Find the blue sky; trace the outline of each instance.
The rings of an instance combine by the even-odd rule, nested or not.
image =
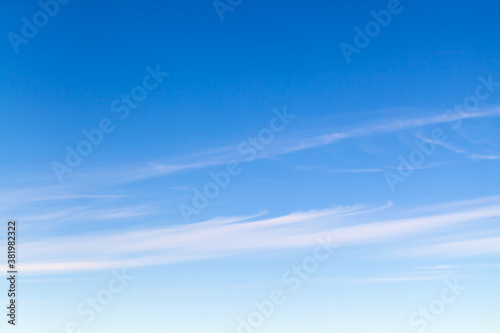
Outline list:
[[[1,217],[19,222],[20,297],[18,332],[27,332],[138,332],[341,332],[499,332],[497,277],[500,271],[500,203],[498,169],[500,165],[500,80],[497,2],[491,1],[344,1],[220,1],[217,10],[211,1],[111,2],[71,1],[53,6],[33,37],[24,37],[26,20],[32,23],[44,5],[26,1],[2,3],[0,59],[1,156]],[[107,288],[124,269],[133,278],[91,320],[77,312],[80,305]],[[344,42],[356,47],[357,31],[375,20],[372,11],[386,13],[396,6],[389,23],[367,37],[370,41],[347,60],[340,46]],[[436,303],[457,277],[468,288],[431,321],[413,315],[422,308]],[[240,317],[247,323],[258,302],[268,301],[274,289],[283,292],[285,300],[257,327],[241,328]],[[308,263],[315,265],[295,290],[289,270]],[[71,166],[67,163],[68,151],[92,149]],[[83,132],[94,133],[95,145]],[[323,251],[325,261],[318,260],[317,251]]]

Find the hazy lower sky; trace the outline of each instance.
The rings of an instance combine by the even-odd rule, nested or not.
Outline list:
[[[18,221],[19,293],[18,325],[0,324],[5,331],[52,333],[73,332],[328,333],[499,332],[500,214],[500,73],[499,4],[494,1],[238,1],[67,1],[2,1],[0,57],[1,163],[0,216]]]

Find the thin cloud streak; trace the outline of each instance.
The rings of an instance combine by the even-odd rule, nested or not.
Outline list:
[[[431,125],[454,122],[458,120],[487,117],[493,117],[500,116],[500,108],[496,107],[485,111],[470,113],[463,113],[460,115],[444,115],[442,114],[434,116],[419,118],[414,118],[392,121],[386,124],[378,124],[342,132],[337,132],[316,137],[301,141],[301,143],[282,152],[283,154],[330,144],[345,139],[365,136],[375,134],[388,133]]]
[[[341,227],[345,216],[361,215],[365,221],[371,218],[373,210],[389,208],[389,205],[367,209],[362,205],[357,205],[294,213],[274,218],[262,218],[266,212],[254,215],[226,218],[219,218],[200,223],[145,230],[124,232],[116,234],[58,237],[24,245],[25,262],[21,268],[24,272],[41,273],[51,271],[68,272],[82,270],[107,269],[113,267],[131,267],[168,264],[168,263],[226,257],[251,252],[257,252],[314,246],[321,240],[346,246],[358,246],[363,244],[393,241],[397,242],[409,238],[440,230],[444,232],[454,225],[500,216],[500,205],[488,205],[455,212],[381,221]],[[494,249],[500,251],[500,245]]]
[[[450,257],[465,257],[483,255],[498,255],[500,252],[500,237],[492,237],[488,238],[485,238],[461,241],[443,243],[441,244],[436,244],[418,248],[411,253],[416,256]]]
[[[75,181],[97,180],[110,185],[132,182],[169,175],[175,173],[223,165],[232,160],[245,163],[245,157],[237,152],[237,144],[225,146],[174,158],[167,162],[157,162],[139,166],[130,166],[126,168],[112,169],[103,172],[101,167],[99,170],[73,177]],[[364,127],[342,132],[337,132],[300,140],[295,139],[277,139],[258,156],[253,160],[274,158],[274,157],[334,143],[340,140],[365,136],[373,134],[381,134],[425,126],[453,122],[459,120],[500,116],[500,108],[494,108],[480,112],[445,115],[441,114],[435,116],[397,120],[382,124],[368,125]],[[378,172],[378,169],[359,169],[357,170],[340,170],[337,172]],[[198,160],[202,158],[202,163]]]
[[[2,197],[5,206],[0,206],[0,209],[4,209],[10,205],[19,205],[39,201],[59,200],[83,198],[108,198],[121,197],[114,195],[94,195],[76,194],[75,188],[79,189],[91,186],[92,189],[110,187],[121,184],[139,181],[184,172],[223,165],[232,160],[244,163],[246,158],[237,152],[237,144],[225,146],[174,158],[167,162],[154,162],[142,165],[132,165],[127,167],[109,168],[101,168],[69,176],[64,184],[56,186],[41,186],[37,188],[17,189],[13,191],[5,191]],[[500,108],[492,108],[485,111],[470,113],[464,113],[460,115],[441,115],[392,121],[382,124],[368,125],[364,127],[346,131],[327,134],[306,139],[277,140],[260,155],[254,159],[267,159],[299,151],[334,143],[341,140],[376,134],[388,133],[435,124],[454,122],[458,120],[486,117],[500,116]],[[380,172],[384,170],[373,168],[363,168],[359,169],[333,170],[331,172],[348,173],[363,173]],[[479,159],[499,159],[497,155],[487,155],[473,154],[470,158]],[[204,161],[199,161],[200,157]]]

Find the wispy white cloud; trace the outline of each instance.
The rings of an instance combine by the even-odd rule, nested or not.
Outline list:
[[[458,211],[472,208],[477,207],[485,206],[494,205],[500,202],[500,196],[491,196],[489,197],[484,197],[471,199],[461,200],[451,202],[439,203],[426,206],[422,207],[413,208],[407,211],[411,214],[420,214],[429,213],[435,211]]]
[[[59,185],[44,185],[37,187],[22,188],[0,191],[0,203],[1,201],[0,209],[4,209],[10,207],[37,202],[50,201],[58,201],[78,199],[117,199],[126,197],[126,195],[120,194],[98,194],[82,193],[69,186]]]
[[[437,276],[419,277],[413,276],[415,277],[389,277],[371,278],[353,279],[352,283],[354,284],[369,283],[383,283],[404,282],[427,281],[438,280],[442,280],[446,278],[446,274],[441,276]]]
[[[348,169],[337,169],[322,167],[300,166],[295,167],[299,170],[305,170],[318,171],[330,173],[372,173],[385,172],[385,169],[370,168]]]
[[[188,171],[226,164],[230,160],[244,162],[246,157],[238,153],[237,148],[238,144],[233,144],[168,159],[170,160],[106,169],[101,167],[97,170],[84,172],[68,177],[75,181],[81,181],[85,182],[92,181],[96,182],[100,185],[105,184],[110,185],[137,181],[174,174],[179,172]],[[368,124],[354,129],[304,138],[289,137],[277,139],[259,155],[255,159],[270,158],[303,150],[335,143],[342,140],[376,134],[390,133],[415,128],[452,122],[468,119],[500,116],[500,107],[471,113],[440,115],[387,121],[382,123]],[[350,170],[338,170],[334,172],[382,172],[375,168],[361,168]]]
[[[446,232],[455,225],[500,216],[500,204],[470,208],[454,212],[436,213],[424,216],[385,220],[367,223],[373,216],[373,208],[368,208],[362,205],[339,207],[295,213],[273,218],[264,218],[265,211],[255,215],[230,218],[218,218],[195,224],[104,234],[57,237],[23,245],[25,260],[22,269],[26,272],[68,271],[166,264],[174,262],[214,258],[245,253],[314,246],[320,239],[345,246],[354,246],[362,244],[393,241],[397,242],[431,232],[441,231]],[[475,254],[490,253],[494,250],[500,250],[499,239],[495,238],[488,241],[488,250],[471,252]],[[343,218],[357,215],[364,223],[345,225]],[[475,243],[459,243],[451,247],[458,250],[461,246],[472,249]],[[387,205],[383,207],[374,207],[379,210],[391,206]],[[433,250],[448,249],[444,247]]]
[[[475,160],[496,160],[500,159],[500,155],[494,154],[484,154],[471,152],[467,149],[461,148],[449,142],[441,141],[436,141],[420,136],[420,139],[426,142],[435,144],[440,146],[446,149],[459,155],[463,155],[470,159]]]
[[[55,222],[76,221],[82,220],[86,221],[103,220],[123,219],[153,214],[160,212],[157,207],[146,205],[139,205],[137,206],[132,206],[111,208],[97,209],[86,206],[81,206],[73,207],[68,209],[56,210],[54,212],[43,214],[17,216],[16,218],[21,221],[28,223],[35,223],[37,224],[42,221],[51,221],[53,226],[58,224]]]
[[[415,269],[422,270],[444,270],[453,269],[457,269],[460,267],[456,265],[436,265],[434,266],[429,266],[419,267],[415,267]]]
[[[489,238],[485,238],[452,242],[423,246],[411,251],[414,255],[423,256],[450,257],[466,257],[482,255],[500,255],[500,237],[491,237]]]
[[[222,161],[203,161],[197,162],[177,164],[170,162],[153,162],[142,165],[135,165],[123,167],[105,169],[105,168],[84,173],[79,174],[72,180],[76,182],[81,181],[86,181],[90,180],[96,182],[101,182],[109,186],[117,184],[138,181],[172,174],[180,172],[198,169],[222,164]]]
[[[418,118],[410,118],[397,120],[393,120],[382,123],[359,126],[354,129],[315,136],[309,138],[277,140],[260,155],[255,159],[272,158],[281,155],[330,144],[342,140],[376,134],[391,133],[404,130],[426,126],[454,122],[461,120],[477,118],[500,116],[500,107],[496,107],[489,109],[472,113],[452,114],[441,114]],[[150,177],[154,177],[174,172],[224,164],[233,159],[239,161],[244,161],[243,157],[237,153],[236,145],[230,145],[219,148],[213,149],[209,151],[190,155],[191,158],[203,157],[203,163],[193,163],[181,165],[169,165],[157,164],[146,167],[141,171],[126,172],[126,174],[132,174],[131,179],[140,179]],[[363,169],[341,170],[335,170],[332,172],[352,172],[356,173],[369,172],[382,172],[383,170],[375,168],[361,168]],[[124,180],[128,177],[120,177]],[[181,158],[185,160],[188,156]]]
[[[470,158],[473,159],[493,160],[497,160],[500,159],[500,155],[493,155],[475,154],[470,154]]]
[[[341,173],[372,173],[383,172],[386,170],[380,169],[368,169],[364,168],[366,169],[342,169],[332,170],[332,172]]]
[[[426,126],[454,122],[459,120],[488,117],[493,117],[500,116],[500,108],[496,107],[486,110],[472,113],[452,114],[447,115],[443,114],[432,116],[389,121],[382,124],[376,124],[359,127],[351,130],[340,132],[336,132],[306,139],[295,145],[287,148],[282,148],[281,153],[288,153],[334,143],[340,140],[365,136],[375,134],[389,133]]]

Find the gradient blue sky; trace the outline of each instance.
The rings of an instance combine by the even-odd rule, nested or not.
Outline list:
[[[449,117],[445,113],[475,93],[481,77],[500,82],[498,1],[400,1],[403,9],[348,65],[338,44],[353,43],[355,25],[361,27],[371,20],[370,11],[386,9],[388,1],[244,1],[220,20],[211,1],[107,2],[71,0],[16,53],[7,37],[10,31],[20,35],[24,16],[31,18],[41,7],[34,1],[1,2],[0,95],[2,146],[0,210],[3,221],[13,217],[19,220],[21,288],[18,332],[63,332],[67,321],[84,322],[74,311],[80,303],[108,285],[113,269],[126,268],[136,279],[89,324],[82,324],[83,332],[236,332],[238,319],[254,310],[253,302],[266,298],[273,289],[284,288],[281,274],[313,253],[319,238],[338,243],[339,247],[296,291],[288,293],[286,302],[255,332],[343,332],[417,332],[408,322],[408,316],[440,295],[445,278],[459,276],[468,288],[426,332],[499,332],[500,214],[500,88],[479,104],[479,109]],[[60,183],[50,164],[65,161],[66,145],[74,148],[103,118],[109,118],[116,128]],[[242,171],[186,225],[179,207],[191,203],[195,189],[202,189],[211,179],[209,173],[223,171],[230,160],[238,160]],[[111,108],[112,102],[142,82],[148,65],[170,74],[123,121]],[[417,147],[415,140],[430,142],[435,128],[447,136],[415,171],[392,191],[386,180],[387,172],[399,174],[400,156],[407,158]],[[284,108],[296,117],[251,162],[238,152],[238,145],[258,133]]]

